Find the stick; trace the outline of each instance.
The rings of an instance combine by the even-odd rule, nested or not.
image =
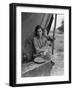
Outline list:
[[[52,49],[52,54],[54,54],[54,42],[55,36],[56,24],[57,18],[57,14],[55,14],[55,18],[54,27],[53,34],[53,38]]]

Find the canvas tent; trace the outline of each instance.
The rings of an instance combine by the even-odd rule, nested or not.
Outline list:
[[[25,53],[26,56],[27,54],[27,56],[30,62],[31,58],[32,60],[33,51],[34,53],[32,40],[33,38],[33,34],[34,30],[37,25],[41,25],[43,27],[41,28],[46,28],[46,29],[48,32],[49,33],[53,19],[53,14],[49,14],[39,13],[22,13],[22,60]]]

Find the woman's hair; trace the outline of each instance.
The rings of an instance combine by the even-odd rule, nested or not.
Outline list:
[[[38,36],[38,29],[40,29],[40,27],[42,31],[42,28],[41,25],[37,25],[35,28],[35,29],[34,33],[37,38]]]

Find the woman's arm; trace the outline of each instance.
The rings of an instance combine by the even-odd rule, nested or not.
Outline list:
[[[36,51],[40,53],[40,52],[44,52],[46,47],[41,47],[40,48],[39,43],[37,39],[38,38],[34,38],[34,44]]]

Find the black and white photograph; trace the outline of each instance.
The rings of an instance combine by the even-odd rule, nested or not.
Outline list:
[[[22,40],[22,60],[21,71],[22,69],[21,74],[21,76],[24,77],[47,76],[51,76],[64,75],[64,15],[60,14],[51,14],[47,13],[49,14],[42,13],[44,14],[38,13],[26,13],[22,12],[22,30],[21,34]]]
[[[14,72],[12,77],[13,77],[14,86],[15,85],[42,85],[47,84],[70,83],[71,75],[70,77],[71,70],[70,72],[71,67],[70,66],[71,62],[70,57],[70,49],[69,51],[70,43],[70,36],[69,36],[71,31],[70,24],[71,23],[70,20],[71,19],[70,14],[70,7],[58,6],[59,7],[55,6],[37,5],[18,4],[14,4],[15,7],[14,12],[15,17],[13,17],[14,23],[13,22],[15,32],[14,35],[14,43],[16,42],[14,51],[12,52],[15,52],[14,56],[15,56],[14,60],[16,61],[12,62],[14,64],[13,68],[15,69],[10,69]],[[11,9],[12,11],[14,10],[12,9]]]

